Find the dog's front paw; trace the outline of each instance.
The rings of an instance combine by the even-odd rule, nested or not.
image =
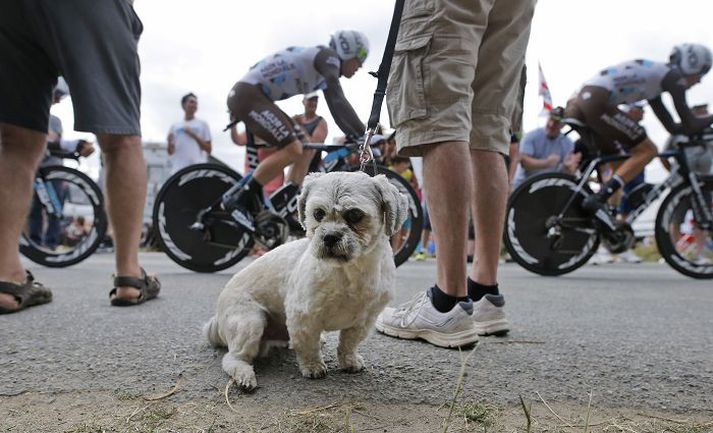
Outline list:
[[[247,391],[254,390],[257,386],[256,376],[252,365],[234,357],[228,352],[223,359],[223,368],[226,373],[234,379],[238,386]]]
[[[327,368],[325,363],[321,360],[313,362],[300,364],[300,370],[303,376],[307,378],[315,379],[324,378],[327,373]]]
[[[365,368],[365,364],[363,358],[357,353],[352,354],[343,356],[339,356],[339,368],[348,373],[356,373],[361,371]]]

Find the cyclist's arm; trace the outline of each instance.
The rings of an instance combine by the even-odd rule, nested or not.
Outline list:
[[[345,134],[359,136],[364,133],[365,127],[346,98],[339,82],[340,72],[340,66],[339,59],[333,50],[325,48],[318,53],[315,59],[315,68],[325,79],[327,87],[323,91],[330,111],[335,121],[339,127]]]
[[[701,117],[695,116],[691,111],[686,101],[686,88],[682,81],[683,79],[680,72],[673,70],[664,77],[662,83],[662,87],[665,91],[669,92],[673,100],[674,105],[680,118],[684,133],[689,134],[700,132],[702,130],[713,122],[713,115]],[[672,133],[679,132],[672,128],[664,124],[667,130]],[[654,108],[655,112],[661,121],[664,122]],[[659,98],[659,104],[663,106]]]
[[[175,136],[173,132],[173,128],[171,128],[167,137],[167,151],[168,155],[173,155],[175,152]]]

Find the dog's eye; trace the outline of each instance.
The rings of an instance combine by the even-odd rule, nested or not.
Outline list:
[[[314,209],[313,215],[314,219],[319,222],[324,218],[326,214],[324,210],[322,209],[316,209],[315,211]]]
[[[345,211],[344,217],[347,222],[351,224],[357,224],[363,218],[364,214],[361,210],[357,209],[351,209],[346,212]]]

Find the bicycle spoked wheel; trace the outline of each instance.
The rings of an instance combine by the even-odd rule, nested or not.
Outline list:
[[[38,169],[38,182],[43,186],[34,190],[30,213],[20,240],[20,252],[34,262],[50,267],[66,267],[80,262],[88,257],[96,250],[103,239],[107,229],[107,220],[104,210],[102,194],[96,183],[83,173],[75,169],[62,166],[49,166]]]
[[[692,278],[705,279],[713,278],[713,231],[702,228],[697,222],[693,206],[693,192],[691,186],[687,184],[681,184],[670,192],[661,204],[656,220],[655,235],[659,252],[669,265],[679,272]],[[700,186],[709,209],[713,212],[713,176],[707,176],[700,179]]]
[[[505,244],[511,256],[519,265],[532,272],[543,275],[555,276],[570,272],[584,265],[595,252],[599,244],[600,238],[589,217],[582,213],[580,206],[583,196],[578,195],[558,224],[552,225],[576,189],[577,183],[573,176],[556,173],[535,176],[524,183],[514,191],[509,201],[506,215]]]
[[[239,228],[225,212],[211,212],[205,219],[207,230],[197,231],[190,228],[196,221],[199,211],[208,208],[219,200],[223,193],[239,181],[241,176],[229,168],[213,164],[198,164],[180,170],[168,179],[157,195],[153,212],[153,223],[160,248],[176,263],[188,269],[199,272],[216,272],[233,266],[248,254],[254,242],[252,236]]]
[[[408,198],[408,217],[400,229],[391,239],[391,244],[394,251],[394,260],[397,267],[406,262],[416,249],[420,240],[421,233],[423,225],[423,212],[420,201],[416,193],[409,183],[399,174],[383,166],[377,166],[377,174],[384,174],[392,184],[403,194]],[[369,175],[374,176],[374,169],[372,165],[366,165],[364,171]]]

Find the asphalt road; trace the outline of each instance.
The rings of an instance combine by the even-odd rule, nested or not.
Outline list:
[[[713,282],[688,279],[662,264],[587,266],[565,277],[549,278],[532,275],[512,263],[501,267],[501,283],[513,329],[507,338],[484,337],[468,363],[464,396],[500,404],[513,404],[521,396],[536,399],[537,392],[549,401],[586,403],[592,391],[594,404],[607,407],[660,409],[713,413]],[[113,258],[110,254],[95,255],[85,262],[68,269],[43,268],[27,263],[38,279],[54,288],[54,302],[15,314],[0,316],[0,397],[30,392],[59,393],[102,391],[136,393],[163,392],[173,387],[180,373],[186,382],[181,392],[172,397],[182,401],[213,395],[223,389],[227,379],[219,366],[223,351],[211,349],[201,335],[200,327],[212,314],[217,295],[232,274],[250,260],[220,274],[197,274],[178,267],[160,253],[142,254],[142,264],[151,272],[159,273],[164,287],[159,299],[140,306],[122,309],[108,305]],[[389,402],[441,404],[451,398],[463,355],[457,351],[436,348],[424,343],[399,340],[374,333],[360,349],[369,367],[364,373],[349,375],[336,371],[336,335],[329,334],[325,352],[329,373],[325,380],[310,380],[301,378],[292,353],[277,353],[256,365],[260,388],[251,398],[318,404],[342,398]],[[404,301],[431,284],[435,271],[433,260],[401,266],[394,304]]]

